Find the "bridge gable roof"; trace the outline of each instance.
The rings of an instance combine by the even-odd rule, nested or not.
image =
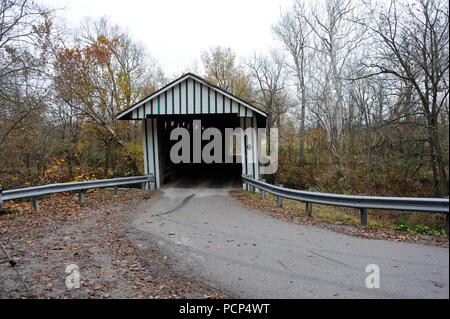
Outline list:
[[[258,108],[228,92],[212,84],[200,77],[192,73],[188,73],[170,83],[116,115],[116,118],[120,120],[142,119],[156,115],[172,115],[195,114],[219,114],[234,113],[241,117],[252,117],[256,115],[267,117],[266,113]]]

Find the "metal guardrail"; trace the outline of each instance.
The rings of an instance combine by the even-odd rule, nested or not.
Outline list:
[[[278,197],[278,206],[282,207],[282,198],[292,199],[306,203],[306,215],[311,217],[312,209],[312,204],[328,205],[350,207],[360,209],[361,215],[361,225],[367,226],[367,209],[411,211],[438,213],[442,213],[446,215],[446,223],[445,230],[448,235],[449,231],[449,198],[421,198],[399,197],[364,196],[360,195],[346,195],[306,191],[291,189],[273,185],[259,180],[254,179],[246,175],[242,175],[242,181],[252,187],[255,187],[261,190],[261,195],[264,200],[266,191]]]
[[[144,188],[146,183],[153,182],[155,181],[154,175],[146,175],[142,176],[126,177],[109,179],[88,181],[81,182],[65,183],[52,184],[32,187],[7,190],[0,189],[0,209],[1,209],[4,201],[28,198],[32,198],[33,206],[33,210],[39,210],[39,205],[38,198],[45,195],[64,192],[78,192],[79,202],[84,204],[84,194],[86,190],[96,188],[114,187],[114,194],[118,196],[118,186],[134,184],[142,184],[142,188]]]

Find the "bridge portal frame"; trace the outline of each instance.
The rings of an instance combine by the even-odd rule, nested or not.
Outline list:
[[[163,151],[164,144],[160,137],[167,125],[188,125],[189,121],[182,122],[178,119],[185,117],[191,119],[197,115],[202,116],[226,114],[235,116],[239,118],[239,126],[244,132],[248,128],[266,128],[267,114],[263,111],[247,102],[191,73],[187,73],[123,111],[116,115],[117,120],[143,120],[143,146],[144,168],[145,174],[154,174],[155,180],[149,187],[157,189],[161,187],[170,169],[164,164],[168,161],[163,157],[168,153]],[[240,134],[240,158],[242,165],[242,174],[249,175],[256,179],[260,179],[260,165],[258,159],[258,154],[260,150],[256,129],[250,134]],[[248,185],[243,183],[244,190]]]

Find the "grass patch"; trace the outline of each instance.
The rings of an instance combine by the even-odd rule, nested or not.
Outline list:
[[[446,236],[445,231],[441,230],[434,230],[427,226],[423,225],[416,225],[413,227],[411,227],[405,224],[401,224],[393,228],[396,230],[414,233],[419,234],[424,234],[436,236]]]
[[[436,236],[446,236],[444,229],[445,227],[445,216],[442,214],[436,214],[416,212],[386,211],[387,210],[368,210],[368,226],[373,228],[388,229],[411,232],[417,234],[424,234]],[[318,221],[322,221],[350,225],[360,225],[360,213],[359,209],[326,205],[312,204],[312,218]],[[266,200],[261,200],[261,193],[245,191],[244,193],[251,198],[255,208],[260,208],[272,210],[279,210],[277,203],[277,197],[266,192]],[[283,205],[282,210],[298,216],[306,216],[306,203],[283,198]]]

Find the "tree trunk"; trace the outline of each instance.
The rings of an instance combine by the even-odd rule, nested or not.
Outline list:
[[[300,140],[299,149],[300,161],[303,165],[306,162],[304,152],[304,147],[305,125],[305,121],[306,103],[305,84],[304,80],[303,59],[303,53],[302,56],[302,60],[301,65],[302,63],[301,72],[301,104],[300,135]]]

